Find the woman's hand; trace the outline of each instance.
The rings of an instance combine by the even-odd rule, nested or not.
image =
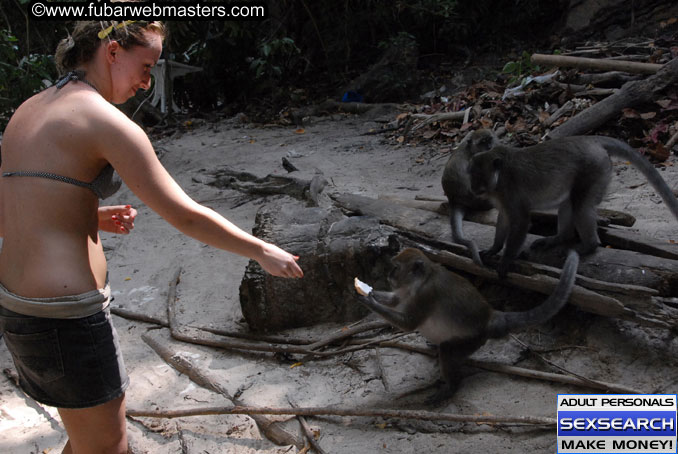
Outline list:
[[[287,252],[272,244],[266,244],[263,249],[263,253],[262,257],[255,259],[265,271],[274,276],[290,278],[299,278],[303,277],[303,272],[296,262],[300,258]]]
[[[137,210],[129,205],[120,205],[116,206],[109,206],[99,207],[98,212],[99,226],[99,230],[119,234],[129,234],[130,230],[134,228],[134,220],[137,215]]]

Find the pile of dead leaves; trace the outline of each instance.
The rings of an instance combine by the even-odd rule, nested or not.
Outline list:
[[[433,143],[443,152],[450,150],[470,130],[492,127],[505,142],[520,146],[532,145],[542,140],[547,133],[585,109],[619,90],[624,84],[648,76],[620,71],[600,71],[530,65],[529,55],[520,61],[529,71],[519,75],[511,74],[517,68],[517,62],[509,62],[497,79],[479,81],[453,94],[432,92],[427,104],[414,106],[409,112],[399,115],[390,126],[389,139],[395,142],[415,144]],[[613,136],[623,140],[659,161],[667,160],[678,138],[678,87],[665,90],[660,99],[621,110],[617,118],[588,133]],[[678,36],[656,40],[629,40],[622,42],[586,44],[560,54],[590,58],[663,64],[678,56]]]

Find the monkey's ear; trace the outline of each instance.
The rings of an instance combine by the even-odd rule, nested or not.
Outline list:
[[[490,150],[492,147],[493,141],[493,137],[489,136],[485,136],[480,140],[479,144],[479,148],[484,151]]]
[[[421,275],[423,274],[425,270],[425,265],[426,267],[424,260],[418,259],[414,261],[412,269],[413,273],[417,275]]]
[[[500,170],[503,166],[503,160],[504,159],[497,157],[492,161],[492,165],[495,170]]]

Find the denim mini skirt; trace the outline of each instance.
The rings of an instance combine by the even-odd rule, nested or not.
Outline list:
[[[109,307],[87,317],[63,319],[38,317],[20,314],[0,306],[0,332],[13,359],[20,381],[20,386],[25,393],[42,404],[62,408],[85,408],[100,405],[123,395],[129,383],[121,353],[117,334],[112,322]]]

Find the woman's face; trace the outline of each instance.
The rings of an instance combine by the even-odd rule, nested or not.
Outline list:
[[[118,47],[115,51],[115,58],[111,68],[112,86],[113,90],[111,102],[120,104],[126,101],[136,93],[138,89],[149,90],[151,81],[150,70],[157,63],[162,51],[162,38],[156,33],[148,31],[145,35],[150,46],[134,46],[128,49]]]

